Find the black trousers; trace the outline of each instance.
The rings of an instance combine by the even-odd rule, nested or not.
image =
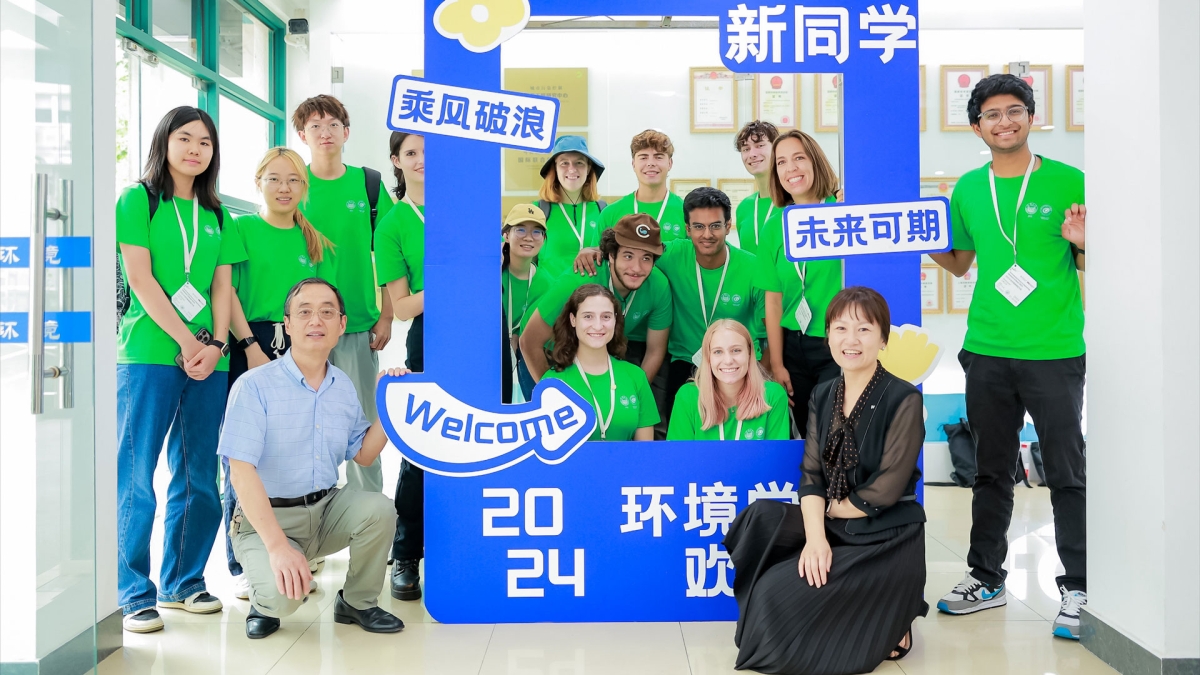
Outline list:
[[[394,504],[397,515],[397,524],[393,544],[391,558],[395,560],[413,560],[423,558],[424,534],[424,471],[403,459],[395,492]],[[424,372],[423,353],[423,315],[418,315],[414,319],[409,331],[406,343],[408,354],[405,366],[413,372]]]
[[[651,388],[660,417],[660,421],[655,427],[655,440],[665,440],[671,407],[667,403],[669,354],[667,354],[654,379],[650,381]],[[644,341],[628,341],[628,343],[624,360],[640,367],[644,360],[647,346]]]
[[[1025,360],[985,356],[962,350],[958,358],[966,374],[966,409],[976,447],[977,478],[973,487],[971,543],[967,561],[974,577],[993,586],[1003,583],[1007,573],[1002,567],[1008,551],[1007,534],[1012,517],[1021,432],[1026,410],[1032,418],[1041,445],[1046,481],[1051,493],[1057,550],[1066,573],[1057,582],[1069,590],[1086,590],[1086,489],[1085,450],[1081,424],[1085,377],[1085,356],[1054,360]]]
[[[271,346],[275,338],[275,323],[270,321],[249,322],[248,325],[257,342],[260,349],[272,360],[276,359],[288,350],[291,345],[291,339],[286,332],[282,332],[284,347],[278,351]],[[230,390],[235,382],[242,374],[248,371],[248,359],[245,351],[235,342],[231,345],[228,377]]]
[[[670,360],[667,378],[668,378],[666,390],[666,409],[668,418],[670,416],[678,390],[690,379],[694,376],[696,368],[692,361]]]
[[[783,350],[783,363],[790,376],[793,392],[792,418],[794,430],[794,437],[803,439],[807,431],[808,406],[812,391],[819,383],[837,378],[840,374],[840,368],[833,359],[826,339],[783,328],[784,345]]]

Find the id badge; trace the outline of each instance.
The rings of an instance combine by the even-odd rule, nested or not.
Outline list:
[[[1037,288],[1037,282],[1016,263],[997,280],[995,287],[1014,306],[1018,306]]]
[[[698,368],[701,366],[703,359],[702,354],[702,350],[697,350],[693,355],[691,360],[694,366]]]
[[[205,299],[189,282],[186,282],[171,298],[172,303],[183,317],[186,321],[192,321],[205,307],[207,303]]]
[[[802,333],[807,334],[809,326],[813,317],[812,311],[806,298],[802,298],[796,310],[795,317]]]

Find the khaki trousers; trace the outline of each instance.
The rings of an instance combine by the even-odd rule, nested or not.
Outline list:
[[[394,538],[396,514],[392,501],[381,493],[335,489],[316,504],[273,509],[276,520],[292,546],[310,560],[350,548],[350,562],[343,589],[343,598],[351,607],[361,610],[377,606],[385,575],[387,557]],[[279,591],[264,542],[239,507],[234,510],[231,527],[231,539],[235,554],[250,582],[250,601],[263,615],[279,618],[293,614],[307,598],[293,601]]]
[[[342,335],[329,357],[331,363],[346,373],[354,385],[361,406],[368,421],[373,423],[377,419],[376,394],[375,384],[379,369],[379,360],[378,353],[370,349],[370,330],[357,333],[350,333]],[[345,463],[346,489],[382,493],[383,483],[381,460],[377,457],[370,467],[363,467],[352,461]]]

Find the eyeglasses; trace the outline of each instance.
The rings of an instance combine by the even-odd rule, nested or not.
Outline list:
[[[341,131],[345,128],[343,124],[335,121],[328,124],[328,125],[316,123],[307,126],[307,132],[311,134],[316,134],[321,132],[327,130],[335,134]]]
[[[261,179],[271,190],[278,190],[284,182],[284,180],[276,176],[269,176]],[[296,189],[305,184],[306,184],[306,181],[300,178],[290,178],[286,180],[287,186],[291,189]]]
[[[322,308],[318,310],[314,310],[307,308],[303,308],[291,313],[290,316],[301,321],[307,321],[311,319],[315,313],[323,321],[332,321],[341,316],[343,313],[331,308]]]
[[[699,223],[690,225],[688,226],[688,230],[693,233],[700,234],[706,231],[710,231],[714,233],[717,233],[725,229],[726,223],[722,222],[720,223],[715,223],[708,225]]]
[[[539,228],[535,228],[531,229],[523,227],[513,227],[510,231],[515,238],[523,238],[527,236],[531,236],[536,240],[544,239],[546,234],[545,231]]]
[[[1028,113],[1028,109],[1023,106],[1013,106],[1002,112],[1002,111],[993,109],[985,111],[981,114],[981,120],[991,124],[997,123],[1001,120],[1002,116],[1006,116],[1010,121],[1019,122],[1025,119]]]

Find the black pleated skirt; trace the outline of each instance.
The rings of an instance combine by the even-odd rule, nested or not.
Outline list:
[[[827,584],[817,589],[799,576],[798,561],[806,540],[800,506],[773,501],[757,501],[741,513],[731,526],[725,544],[736,570],[734,592],[740,609],[734,643],[740,648],[735,668],[784,675],[842,675],[871,672],[895,649],[917,616],[925,616],[929,608],[922,598],[926,577],[923,523],[914,523],[871,534],[849,534],[844,520],[826,520],[826,535],[833,553]]]

